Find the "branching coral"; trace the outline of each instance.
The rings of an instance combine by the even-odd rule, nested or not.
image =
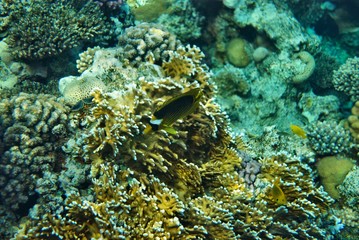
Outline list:
[[[96,76],[107,83],[113,81],[111,89],[92,89],[92,105],[71,114],[71,119],[80,126],[64,148],[70,156],[70,160],[76,159],[91,169],[92,183],[83,191],[69,194],[60,208],[65,210],[59,213],[49,210],[47,214],[34,215],[21,226],[21,230],[16,237],[36,239],[53,238],[72,239],[76,238],[91,239],[260,239],[290,238],[294,236],[300,239],[329,238],[331,234],[322,224],[332,200],[321,189],[314,186],[312,171],[307,164],[288,154],[266,155],[259,153],[250,158],[240,151],[247,151],[240,140],[234,137],[228,126],[228,118],[215,101],[214,95],[216,86],[210,80],[211,75],[206,65],[202,63],[204,54],[196,47],[176,45],[175,39],[163,30],[147,24],[129,29],[123,36],[122,43],[129,45],[110,50],[99,50],[92,65],[78,79],[91,72],[94,66],[106,65],[106,70],[96,72]],[[197,108],[185,118],[176,120],[171,126],[176,130],[170,133],[162,129],[144,133],[154,114],[167,101],[194,88],[200,88],[203,94]],[[288,202],[282,206],[272,197],[273,184],[279,184]],[[255,176],[249,187],[242,173],[244,164],[255,166],[250,173]],[[120,61],[109,61],[96,57],[105,52],[112,52]],[[277,139],[268,138],[272,148],[278,147]],[[127,47],[130,52],[122,51]],[[256,162],[250,163],[253,158]]]
[[[97,47],[89,48],[78,56],[81,57],[77,60],[76,61],[77,65],[76,66],[78,70],[79,73],[81,73],[88,69],[90,65],[91,66],[92,65],[94,56],[97,50],[101,49],[100,48],[99,46],[95,46]]]
[[[310,125],[307,132],[307,137],[309,141],[309,145],[313,148],[314,151],[320,155],[331,155],[347,153],[350,151],[353,146],[353,141],[350,135],[350,132],[342,126],[337,124],[335,121],[325,121],[323,122],[319,122],[315,124]]]
[[[334,71],[333,76],[333,84],[336,90],[341,91],[350,96],[352,101],[356,101],[359,100],[359,84],[358,86],[359,80],[359,60],[358,56],[353,58],[349,58],[345,63],[346,64],[341,65],[338,70]]]
[[[0,102],[0,119],[1,123],[0,132],[0,136],[4,143],[4,152],[1,157],[1,179],[0,183],[1,191],[1,200],[3,204],[15,210],[19,209],[20,205],[26,203],[35,194],[34,189],[36,181],[46,170],[51,171],[55,165],[61,163],[56,163],[57,148],[60,147],[65,134],[68,130],[67,121],[68,108],[64,106],[62,101],[58,102],[55,97],[48,95],[35,95],[22,93],[10,99],[5,99]]]
[[[45,1],[33,0],[25,3],[17,3],[11,15],[12,19],[11,27],[9,31],[9,35],[6,40],[12,50],[12,54],[18,58],[29,59],[40,59],[52,56],[56,56],[65,50],[78,46],[81,42],[90,40],[100,36],[106,37],[110,35],[110,27],[106,23],[105,18],[99,7],[94,1],[80,1],[80,3],[76,1],[59,1],[49,0]]]
[[[80,196],[72,195],[67,199],[66,215],[60,216],[45,215],[40,220],[39,225],[29,225],[24,228],[22,233],[18,234],[18,237],[22,234],[35,239],[54,237],[68,239],[81,237],[88,239],[115,239],[136,238],[145,239],[157,237],[164,239],[169,239],[178,236],[184,230],[178,218],[182,215],[184,206],[175,195],[175,194],[156,178],[143,175],[139,175],[129,170],[122,170],[115,166],[102,165],[101,168],[100,177],[93,180],[94,186],[95,201],[90,201]]]

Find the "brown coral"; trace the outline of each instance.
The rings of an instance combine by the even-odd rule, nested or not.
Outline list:
[[[48,57],[57,55],[66,50],[78,46],[81,42],[93,39],[97,36],[109,36],[111,31],[102,12],[95,2],[91,1],[62,1],[41,1],[34,0],[21,3],[14,3],[11,13],[12,20],[10,25],[9,34],[6,40],[12,50],[12,54],[18,58],[29,59],[42,59]]]
[[[1,175],[0,179],[1,197],[2,204],[3,204],[14,210],[18,210],[22,204],[27,203],[35,194],[35,188],[36,180],[41,177],[44,171],[53,169],[56,164],[56,157],[59,153],[57,151],[61,144],[68,129],[67,122],[67,116],[69,109],[65,106],[63,102],[50,95],[40,95],[22,93],[9,99],[5,99],[0,102],[0,137],[4,142],[4,151],[0,158],[1,160],[0,168]]]
[[[130,27],[126,29],[124,33],[119,37],[119,45],[123,49],[120,54],[120,58],[127,61],[133,65],[138,66],[141,62],[150,61],[154,63],[160,63],[168,59],[169,57],[168,51],[172,51],[176,49],[180,45],[180,41],[176,39],[175,35],[172,34],[163,29],[159,26],[152,24],[147,23],[143,23],[134,27]]]

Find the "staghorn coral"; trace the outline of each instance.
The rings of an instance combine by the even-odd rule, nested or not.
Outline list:
[[[69,108],[65,107],[63,102],[50,95],[36,95],[22,93],[9,99],[5,99],[0,102],[0,122],[1,120],[0,136],[4,143],[4,152],[1,157],[1,179],[0,183],[1,191],[1,203],[13,210],[18,210],[20,206],[28,202],[34,196],[36,180],[41,177],[44,171],[51,171],[56,165],[57,149],[61,145],[61,141],[68,130],[67,123],[67,115]]]
[[[27,2],[16,4],[11,14],[12,21],[6,41],[9,45],[12,53],[15,57],[23,59],[41,59],[58,55],[62,52],[77,46],[84,41],[89,41],[101,37],[109,37],[111,33],[110,27],[106,22],[105,17],[101,11],[99,6],[93,1],[62,1],[48,0],[46,1],[32,0]]]
[[[176,39],[176,36],[170,33],[158,26],[153,24],[146,23],[142,23],[134,27],[127,28],[123,34],[119,38],[119,46],[123,47],[120,53],[120,58],[125,61],[127,61],[133,65],[138,66],[140,62],[150,61],[156,63],[161,63],[169,58],[168,52],[177,48],[180,44],[179,40]]]
[[[353,58],[348,58],[347,61],[336,70],[333,73],[333,77],[332,81],[335,89],[339,91],[343,92],[350,97],[352,101],[356,101],[359,100],[359,84],[358,86],[359,80],[359,60],[358,56]]]
[[[344,154],[349,152],[353,146],[352,138],[349,131],[339,124],[339,125],[334,121],[322,121],[324,122],[319,122],[309,125],[307,132],[307,137],[309,141],[309,144],[316,153],[320,155],[327,155]]]

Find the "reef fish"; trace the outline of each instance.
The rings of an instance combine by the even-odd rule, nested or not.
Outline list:
[[[304,139],[306,138],[306,133],[304,129],[297,125],[291,124],[290,127],[291,131],[296,135]]]
[[[274,182],[271,191],[272,197],[275,202],[280,205],[284,205],[288,202],[287,201],[286,197],[284,193],[280,187],[280,180],[278,177]]]
[[[174,134],[177,132],[172,128],[172,124],[178,120],[184,118],[190,114],[194,112],[194,111],[199,105],[200,100],[203,95],[203,93],[200,88],[196,88],[188,91],[184,93],[178,95],[164,102],[153,114],[152,118],[145,128],[144,133],[145,134],[162,129],[163,129],[169,133]]]

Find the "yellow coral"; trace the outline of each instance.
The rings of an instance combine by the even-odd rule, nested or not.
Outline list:
[[[323,158],[318,161],[317,165],[317,169],[323,185],[328,194],[335,199],[339,199],[340,197],[338,190],[335,188],[339,185],[344,181],[345,177],[348,173],[353,167],[354,165],[351,159],[340,157],[333,156],[329,156]]]
[[[244,39],[240,38],[233,38],[227,45],[226,50],[226,54],[229,62],[235,66],[238,67],[245,67],[249,64],[251,59],[250,59],[248,51],[248,44]]]
[[[299,58],[305,65],[304,70],[300,73],[294,76],[292,80],[294,84],[299,84],[305,81],[313,74],[315,67],[315,60],[313,56],[308,52],[304,51],[302,51],[294,55],[294,58]]]
[[[349,125],[349,129],[352,135],[352,136],[356,142],[359,142],[359,101],[356,101],[354,105],[351,110],[351,114],[352,113],[348,118]]]

